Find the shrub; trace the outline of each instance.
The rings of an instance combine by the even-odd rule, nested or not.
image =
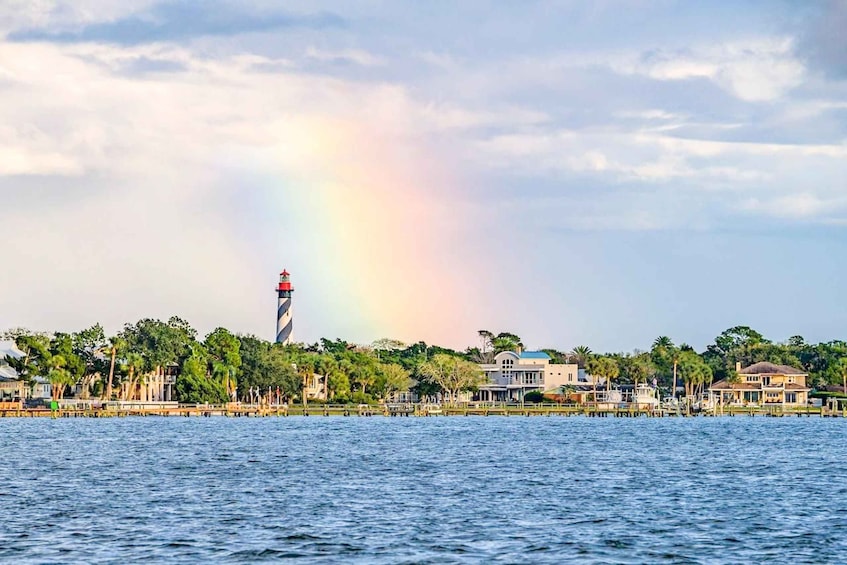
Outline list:
[[[545,398],[544,393],[537,391],[529,391],[524,396],[524,402],[537,403],[544,402]]]
[[[374,402],[373,398],[368,394],[364,394],[360,391],[356,391],[351,395],[351,399],[352,403],[357,404],[369,404]]]

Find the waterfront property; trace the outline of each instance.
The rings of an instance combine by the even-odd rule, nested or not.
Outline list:
[[[15,369],[10,366],[6,360],[7,358],[22,359],[26,354],[15,346],[14,342],[6,342],[4,341],[0,343],[0,401],[19,401],[27,398],[27,391],[26,386]]]
[[[304,378],[304,392],[307,400],[327,400],[328,394],[328,380],[326,376],[314,373],[305,377]]]
[[[759,362],[742,369],[739,362],[736,366],[736,373],[738,378],[731,381],[724,379],[712,384],[708,390],[717,395],[718,401],[725,405],[772,405],[801,406],[806,404],[808,400],[807,373],[800,369],[785,365],[780,365],[767,362]]]
[[[120,383],[120,398],[150,402],[168,402],[176,400],[175,386],[179,370],[178,365],[170,365],[166,367],[160,367],[156,371],[137,380]]]
[[[506,350],[496,355],[493,363],[479,365],[485,375],[485,383],[479,387],[474,399],[481,401],[521,401],[526,393],[533,391],[556,393],[561,393],[564,387],[576,387],[593,384],[585,373],[580,371],[577,364],[554,364],[546,353],[538,351],[515,352]]]

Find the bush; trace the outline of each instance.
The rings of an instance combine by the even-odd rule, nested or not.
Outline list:
[[[182,403],[202,404],[206,403],[213,404],[222,404],[227,403],[230,399],[223,385],[205,376],[194,375],[187,373],[177,377],[175,386],[175,390],[178,401]]]
[[[830,398],[847,399],[847,394],[839,392],[820,391],[816,391],[809,394],[809,398],[817,398],[826,399]]]
[[[544,402],[545,398],[544,393],[537,391],[529,391],[524,396],[524,402],[537,403]]]
[[[352,403],[357,404],[369,404],[374,403],[373,397],[368,394],[364,394],[360,391],[356,391],[351,395],[351,399]]]

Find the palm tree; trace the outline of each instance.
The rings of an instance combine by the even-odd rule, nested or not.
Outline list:
[[[612,359],[607,357],[592,357],[589,361],[589,365],[588,369],[591,375],[604,378],[606,382],[607,392],[611,391],[611,381],[618,376],[619,372],[618,364]],[[594,383],[594,402],[597,403],[597,383],[595,378]]]
[[[587,365],[593,354],[592,350],[587,346],[580,346],[574,347],[570,354],[571,359],[578,364],[578,367],[583,369],[587,367]]]
[[[672,385],[671,389],[672,397],[676,398],[677,369],[678,371],[679,356],[681,348],[677,348],[668,336],[659,336],[653,341],[651,352],[654,358],[658,358],[657,361],[670,362],[672,365]]]
[[[125,383],[126,387],[123,395],[123,400],[134,400],[136,386],[139,379],[139,374],[144,364],[144,360],[142,356],[135,352],[131,352],[125,355],[125,361],[128,373],[126,382]]]
[[[104,396],[105,400],[111,400],[113,387],[113,380],[117,354],[118,352],[126,347],[126,343],[121,337],[116,336],[110,338],[107,349],[110,353],[110,367],[106,390]]]
[[[73,378],[70,372],[65,368],[66,362],[65,358],[61,355],[52,355],[49,359],[47,365],[49,369],[47,377],[51,385],[51,395],[53,400],[59,400],[63,398],[64,392],[67,385],[73,384]]]

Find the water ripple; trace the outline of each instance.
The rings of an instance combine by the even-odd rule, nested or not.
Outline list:
[[[527,562],[544,563],[731,563],[766,560],[797,563],[843,562],[847,549],[847,463],[842,420],[728,418],[696,419],[474,418],[406,419],[348,418],[31,420],[0,420],[3,526],[0,530],[0,562],[120,563],[138,561],[250,563],[295,560],[311,562],[408,563]]]

